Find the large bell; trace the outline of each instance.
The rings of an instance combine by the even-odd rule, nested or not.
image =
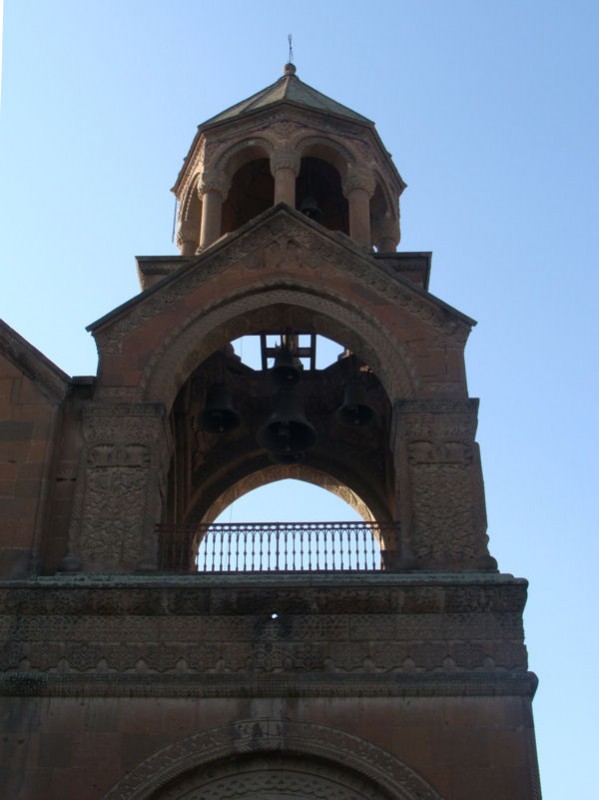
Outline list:
[[[361,427],[369,424],[372,420],[374,416],[374,410],[367,404],[365,391],[363,387],[357,383],[350,383],[345,387],[343,403],[336,413],[337,419],[344,425],[356,427]]]
[[[297,363],[299,363],[290,350],[282,346],[276,353],[273,367],[270,369],[269,373],[276,386],[282,387],[295,385],[299,380],[301,376],[301,370]]]
[[[302,453],[313,445],[317,438],[317,433],[314,427],[304,416],[300,401],[295,393],[290,388],[280,388],[275,397],[273,411],[257,434],[257,441],[265,449],[270,452],[288,458],[283,463],[290,463],[297,460],[296,454]]]
[[[318,205],[316,199],[310,195],[304,198],[300,207],[300,212],[318,223],[323,215]]]
[[[240,417],[233,406],[233,399],[227,387],[222,383],[214,385],[208,390],[205,407],[199,416],[199,424],[204,431],[211,433],[223,433],[236,429],[240,423]]]

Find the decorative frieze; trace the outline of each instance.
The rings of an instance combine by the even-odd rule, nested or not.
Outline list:
[[[117,673],[147,674],[216,674],[257,675],[265,673],[367,674],[527,670],[521,618],[525,587],[520,581],[493,585],[347,588],[302,587],[295,590],[276,587],[258,589],[164,587],[146,588],[29,588],[4,590],[4,606],[16,616],[0,617],[0,628],[6,631],[11,643],[1,651],[2,667],[5,672],[107,675]]]

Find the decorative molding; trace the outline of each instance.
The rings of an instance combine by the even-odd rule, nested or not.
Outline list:
[[[200,675],[178,674],[144,674],[76,673],[66,674],[30,671],[14,671],[0,676],[0,696],[21,697],[157,697],[190,699],[203,698],[316,697],[332,698],[337,697],[368,697],[516,697],[533,698],[539,681],[532,672],[502,673],[445,673],[401,675],[328,674],[312,675],[289,675],[278,673],[249,676],[204,674]]]
[[[498,675],[523,674],[527,666],[521,616],[526,587],[520,582],[498,585],[373,587],[261,586],[256,580],[244,588],[195,586],[187,581],[182,586],[102,588],[82,587],[73,582],[66,588],[26,588],[1,591],[0,602],[8,616],[0,618],[0,630],[10,642],[0,653],[0,668],[6,671],[64,674],[86,672],[114,681],[121,672],[144,680],[144,675],[165,673],[190,677],[241,681],[261,680],[267,675],[332,684],[353,674],[365,678],[430,676],[443,673],[467,682],[474,674]],[[18,624],[13,626],[11,614],[17,616]],[[236,580],[251,581],[246,574]]]
[[[162,787],[200,767],[242,755],[275,753],[281,755],[287,752],[306,757],[304,763],[307,770],[311,768],[310,755],[329,764],[347,775],[346,780],[351,780],[352,773],[372,781],[384,798],[389,796],[404,800],[442,800],[441,796],[415,772],[390,753],[358,737],[327,726],[268,718],[255,718],[236,722],[227,726],[206,730],[168,746],[152,755],[126,775],[105,795],[104,800],[140,800],[154,795]]]

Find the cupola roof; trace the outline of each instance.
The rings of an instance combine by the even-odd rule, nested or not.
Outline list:
[[[283,76],[274,83],[246,99],[234,105],[203,123],[200,128],[234,119],[282,102],[286,102],[302,107],[334,115],[365,124],[374,125],[371,120],[332,99],[300,80],[296,73],[296,68],[294,64],[289,63],[285,65]]]

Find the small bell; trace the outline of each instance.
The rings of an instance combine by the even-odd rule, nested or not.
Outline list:
[[[225,384],[220,383],[212,386],[208,391],[204,410],[199,414],[199,424],[204,431],[211,433],[222,433],[231,431],[238,427],[240,423],[240,416],[234,408],[232,396]]]
[[[273,381],[278,387],[291,386],[295,385],[299,380],[301,376],[301,371],[298,365],[298,360],[294,357],[289,349],[282,347],[276,353],[273,367],[270,369],[269,373]]]
[[[369,424],[372,420],[374,416],[374,410],[367,404],[365,392],[362,386],[354,382],[346,386],[344,393],[344,399],[341,407],[337,410],[336,415],[337,419],[344,425],[355,427],[361,427]]]
[[[263,448],[272,453],[296,460],[296,455],[306,450],[316,442],[317,432],[313,425],[305,418],[299,399],[290,388],[280,388],[275,398],[273,411],[257,434],[257,441]],[[289,460],[283,463],[291,463]]]
[[[300,212],[316,222],[320,221],[322,217],[322,213],[318,205],[316,199],[310,195],[304,198],[300,207]]]

